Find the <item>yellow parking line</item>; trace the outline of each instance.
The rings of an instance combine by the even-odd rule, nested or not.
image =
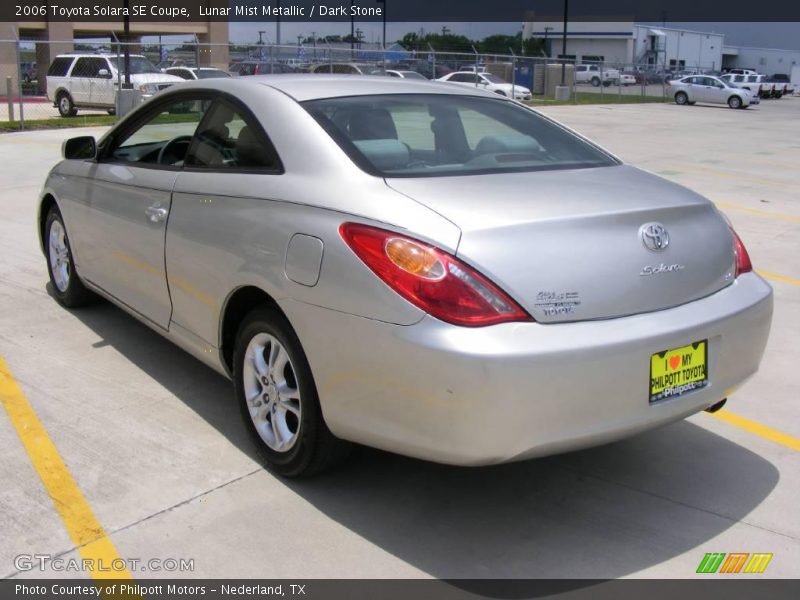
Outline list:
[[[764,271],[758,270],[757,273],[761,276],[765,278],[781,282],[788,283],[795,285],[800,285],[800,279],[793,278]]]
[[[800,217],[796,216],[783,214],[770,211],[764,211],[734,204],[722,202],[715,202],[716,207],[724,208],[746,212],[764,217],[795,222],[800,222]]]
[[[800,452],[800,439],[771,428],[726,410],[723,409],[711,414],[715,417],[727,423],[773,442]]]
[[[114,570],[123,564],[113,543],[92,510],[32,407],[13,377],[5,361],[0,355],[0,399],[34,467],[61,518],[64,525],[82,558],[90,560],[90,575],[96,579],[133,579],[128,569]]]
[[[770,185],[774,185],[797,188],[798,184],[792,181],[780,180],[748,175],[743,175],[739,173],[732,173],[728,171],[710,168],[684,165],[671,165],[664,165],[667,168],[682,172],[701,174],[719,178],[737,180]]]

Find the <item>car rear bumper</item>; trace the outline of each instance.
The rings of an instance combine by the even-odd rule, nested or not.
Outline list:
[[[735,283],[709,297],[667,310],[615,319],[558,324],[512,323],[482,328],[459,328],[428,317],[413,326],[399,326],[344,314],[290,300],[281,304],[300,337],[312,368],[326,422],[335,435],[364,444],[433,461],[463,465],[492,464],[560,452],[605,443],[683,418],[725,399],[758,368],[767,340],[772,316],[772,289],[758,275],[751,273],[740,276]],[[708,360],[710,384],[705,388],[651,405],[648,400],[650,355],[705,339],[709,341]]]

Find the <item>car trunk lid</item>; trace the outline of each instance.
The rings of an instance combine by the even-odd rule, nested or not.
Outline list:
[[[670,308],[712,294],[732,282],[734,270],[732,238],[728,226],[711,203],[687,189],[630,166],[622,165],[613,167],[452,177],[390,178],[386,184],[453,221],[463,232],[456,255],[481,271],[514,298],[539,322],[557,322],[616,317]],[[670,239],[667,245],[655,226],[644,232],[648,224],[662,224]],[[662,248],[658,248],[656,237],[661,237]]]

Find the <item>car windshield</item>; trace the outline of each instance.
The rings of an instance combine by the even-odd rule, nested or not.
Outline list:
[[[199,69],[195,71],[198,79],[204,79],[223,78],[231,76],[222,70],[214,69]]]
[[[491,83],[496,84],[502,84],[506,83],[503,79],[493,74],[489,73],[482,74],[482,76]]]
[[[418,177],[600,167],[616,165],[617,161],[601,150],[533,111],[501,99],[437,94],[389,94],[323,99],[308,101],[302,104],[359,167],[371,174],[388,177]]]
[[[425,80],[426,78],[424,76],[417,72],[413,71],[401,71],[401,75],[402,74],[404,78],[415,79],[421,79]]]
[[[161,71],[146,58],[142,56],[130,56],[130,74],[138,74],[161,73]],[[116,62],[117,70],[124,73],[124,66],[125,62],[123,57],[119,57]],[[111,60],[114,61],[113,57]]]

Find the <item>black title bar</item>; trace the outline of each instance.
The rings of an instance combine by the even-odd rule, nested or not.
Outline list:
[[[303,22],[369,21],[414,22],[509,22],[562,20],[564,0],[356,0],[352,3],[348,0],[129,0],[127,12],[132,22],[185,21],[233,21],[268,22],[277,20]],[[800,22],[800,3],[783,0],[728,0],[722,4],[717,0],[569,0],[569,20],[575,21],[660,22],[701,21],[758,22]],[[38,21],[116,21],[124,18],[125,0],[3,0],[0,4],[0,20],[13,22]]]

